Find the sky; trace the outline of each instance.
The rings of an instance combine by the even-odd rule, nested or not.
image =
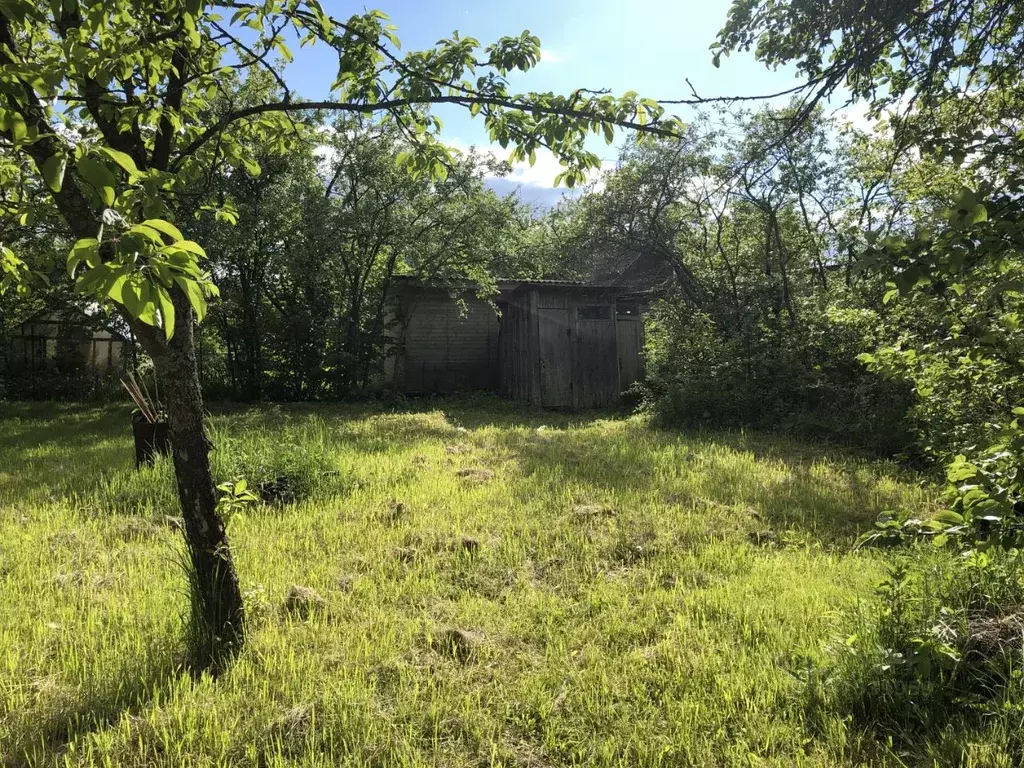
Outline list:
[[[375,6],[390,16],[405,51],[431,47],[457,29],[462,36],[475,36],[485,45],[504,35],[518,34],[527,28],[542,40],[542,60],[535,69],[509,77],[511,90],[568,93],[578,88],[608,89],[617,94],[634,89],[642,96],[661,100],[690,97],[688,78],[701,96],[768,94],[798,84],[793,69],[769,70],[747,53],[723,58],[719,69],[712,65],[709,47],[726,18],[730,0],[521,0],[508,2],[453,0],[383,0],[367,6],[338,0],[321,0],[327,13],[342,18]],[[488,180],[491,187],[502,193],[517,190],[524,202],[542,207],[554,204],[567,190],[552,187],[560,166],[549,153],[539,153],[535,166],[518,165],[509,178]],[[307,99],[325,98],[337,72],[336,54],[324,45],[301,49],[293,48],[296,58],[285,73],[290,88]],[[444,123],[442,139],[457,148],[490,149],[482,119],[472,119],[465,109],[447,107],[434,110]],[[609,167],[625,134],[619,133],[612,147],[595,138],[591,146]],[[685,120],[689,113],[685,107],[670,109]],[[499,146],[491,148],[500,157],[504,156]]]

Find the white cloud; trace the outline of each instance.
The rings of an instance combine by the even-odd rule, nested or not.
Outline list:
[[[835,113],[840,122],[847,122],[854,128],[864,133],[873,134],[877,131],[877,122],[868,116],[868,104],[862,101],[858,101]]]
[[[511,173],[501,178],[488,171],[487,179],[500,179],[505,183],[501,186],[511,185],[548,190],[555,189],[560,192],[566,191],[564,185],[556,188],[554,184],[555,177],[566,169],[549,150],[541,149],[536,152],[536,160],[532,166],[528,161],[513,162]],[[511,149],[503,149],[498,145],[477,147],[477,151],[482,155],[487,154],[501,161],[507,161],[511,153]],[[613,168],[616,163],[612,160],[603,160],[601,168],[588,173],[588,181],[598,180],[604,172]],[[465,142],[457,138],[448,142],[449,147],[465,153],[469,148]]]
[[[570,56],[566,52],[555,49],[541,48],[541,63],[558,64],[563,63],[569,60]]]

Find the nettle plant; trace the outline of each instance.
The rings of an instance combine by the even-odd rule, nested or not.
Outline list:
[[[193,211],[232,218],[230,200],[205,199],[212,175],[225,171],[258,175],[257,149],[284,155],[301,136],[308,115],[330,111],[361,114],[398,127],[411,147],[395,160],[411,174],[443,181],[451,162],[451,150],[437,137],[442,123],[429,110],[434,103],[461,106],[483,121],[491,140],[511,149],[511,161],[533,160],[540,149],[550,150],[564,166],[557,180],[573,187],[601,162],[585,143],[592,133],[611,140],[617,127],[666,136],[679,135],[679,125],[656,103],[631,92],[620,96],[581,88],[566,94],[510,91],[507,75],[530,69],[540,61],[540,41],[528,31],[487,44],[455,33],[425,51],[403,52],[385,13],[374,10],[337,20],[316,0],[267,0],[257,3],[234,0],[3,0],[0,4],[0,178],[9,179],[0,202],[0,227],[13,221],[30,228],[44,206],[60,220],[73,247],[68,265],[84,295],[120,314],[155,363],[168,412],[174,464],[198,606],[191,614],[206,624],[204,632],[220,650],[237,650],[244,640],[244,608],[211,473],[193,332],[215,290],[204,268],[202,246],[184,237],[185,220]],[[327,99],[305,102],[293,94],[281,73],[293,57],[286,40],[331,47],[337,54],[338,74]],[[27,286],[31,271],[2,231],[0,287]],[[255,78],[272,84],[238,96],[238,84]]]

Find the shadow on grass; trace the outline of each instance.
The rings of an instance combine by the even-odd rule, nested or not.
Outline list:
[[[212,405],[215,438],[261,441],[271,453],[291,443],[322,444],[325,452],[337,447],[368,455],[409,448],[423,441],[451,441],[460,429],[497,428],[497,443],[516,455],[523,472],[556,483],[565,478],[608,491],[648,491],[665,503],[696,507],[707,505],[754,508],[765,524],[776,530],[801,530],[824,542],[847,542],[870,526],[880,512],[900,504],[895,484],[880,484],[883,477],[916,480],[890,463],[876,463],[833,446],[753,433],[683,433],[650,427],[641,421],[615,422],[625,414],[612,412],[566,413],[535,410],[488,395],[352,404]],[[29,499],[97,489],[107,469],[123,471],[131,466],[130,430],[121,409],[37,404],[10,407],[0,422],[0,458],[8,467],[0,475],[0,499]],[[141,476],[124,479],[128,501],[154,503],[154,479]],[[697,485],[700,497],[680,489]],[[169,491],[165,500],[169,508],[175,504]]]
[[[775,531],[801,531],[823,544],[848,546],[857,536],[872,525],[879,513],[900,505],[902,491],[895,485],[879,486],[884,477],[909,481],[910,476],[893,465],[848,455],[833,447],[808,445],[765,436],[734,433],[693,435],[649,428],[641,422],[631,422],[611,430],[564,430],[549,428],[533,434],[509,432],[499,438],[502,448],[512,451],[525,474],[556,486],[568,480],[603,491],[651,493],[661,503],[697,509],[712,507],[750,514]]]
[[[17,768],[45,764],[60,764],[70,745],[89,734],[114,725],[123,717],[136,715],[146,708],[169,682],[189,673],[178,663],[169,658],[146,668],[128,667],[110,678],[107,685],[93,691],[85,698],[72,702],[47,702],[45,694],[37,697],[37,707],[19,713],[16,719],[12,718],[4,741],[0,746],[0,767]],[[43,685],[59,686],[51,681]]]
[[[129,468],[134,462],[130,421],[126,410],[118,408],[46,403],[4,404],[0,424],[0,501],[23,503],[42,500],[69,493],[86,491],[95,486],[97,473]]]

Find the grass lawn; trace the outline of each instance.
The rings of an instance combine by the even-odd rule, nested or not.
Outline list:
[[[854,538],[885,508],[932,505],[927,489],[894,468],[773,437],[660,433],[636,418],[521,414],[496,400],[427,403],[401,414],[346,407],[269,407],[217,413],[212,419],[219,479],[285,462],[298,474],[322,462],[329,469],[306,500],[255,507],[229,524],[250,613],[250,643],[229,674],[216,681],[180,673],[185,585],[169,463],[134,473],[127,409],[5,404],[0,428],[0,764],[139,765],[491,766],[818,766],[902,763],[841,717],[809,724],[800,672],[843,627],[843,612],[869,597],[886,567],[882,554],[849,551]],[[293,585],[316,590],[310,601],[287,600]]]

